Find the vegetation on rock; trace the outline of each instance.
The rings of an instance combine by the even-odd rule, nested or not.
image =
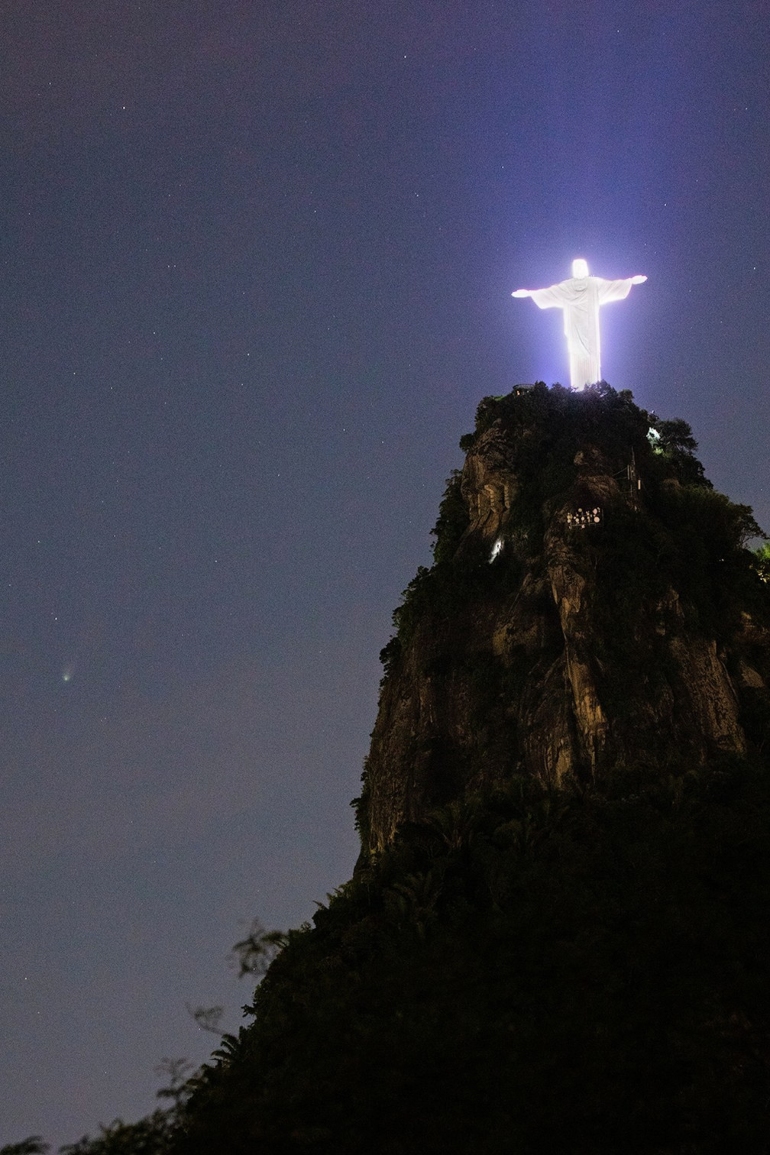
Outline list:
[[[770,708],[770,601],[763,568],[765,555],[745,548],[760,532],[749,509],[716,493],[704,475],[688,425],[661,421],[634,406],[631,396],[602,386],[578,395],[556,388],[482,401],[465,468],[450,478],[435,529],[434,565],[418,571],[393,619],[397,633],[385,649],[381,708],[357,810],[364,851],[355,875],[305,927],[291,933],[255,995],[253,1025],[243,1030],[227,1059],[204,1070],[182,1115],[179,1154],[270,1152],[445,1152],[679,1155],[769,1150],[770,997],[765,979],[770,960]],[[576,759],[569,774],[532,773],[526,737],[547,745],[575,703],[575,685],[588,695],[591,677],[606,726],[604,754],[590,767]],[[582,502],[601,503],[600,522],[571,530],[566,514]],[[576,721],[567,719],[561,737],[581,750]],[[398,818],[389,828],[383,817],[389,805]]]
[[[306,927],[294,933],[259,988],[251,1011],[257,1016],[227,1060],[207,1069],[183,1115],[179,1152],[424,1152],[677,1152],[765,1151],[768,1138],[767,1091],[770,931],[764,914],[770,895],[770,783],[766,767],[735,763],[628,792],[626,782],[607,792],[556,791],[522,779],[503,790],[437,811],[420,827],[405,828],[377,862],[357,874]]]
[[[580,393],[537,385],[529,392],[481,401],[475,432],[463,438],[466,465],[450,477],[435,528],[434,565],[420,568],[393,617],[397,632],[382,652],[385,678],[357,816],[365,853],[380,853],[402,822],[420,820],[426,810],[519,773],[559,784],[567,775],[586,784],[644,763],[647,772],[662,775],[705,765],[715,753],[744,753],[748,742],[762,742],[755,718],[766,713],[770,675],[770,613],[762,558],[745,547],[762,533],[749,508],[715,492],[696,457],[691,428],[681,420],[662,421],[634,405],[631,395],[603,384]]]
[[[435,529],[434,564],[417,572],[393,618],[397,633],[384,649],[381,705],[356,816],[363,848],[356,872],[305,925],[282,936],[258,929],[237,948],[256,974],[276,954],[246,1013],[254,1021],[224,1041],[210,1062],[183,1086],[171,1108],[130,1127],[121,1124],[68,1150],[74,1155],[237,1155],[297,1153],[595,1155],[759,1155],[770,1150],[770,921],[770,546],[746,548],[761,533],[749,509],[712,490],[697,459],[691,431],[683,421],[661,421],[604,384],[579,394],[540,385],[527,393],[482,401],[474,433],[462,439],[467,464],[449,480]]]

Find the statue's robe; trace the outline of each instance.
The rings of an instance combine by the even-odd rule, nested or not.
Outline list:
[[[601,305],[628,297],[634,279],[607,280],[594,276],[571,278],[545,289],[531,291],[530,296],[541,309],[559,307],[564,312],[564,329],[568,344],[571,382],[572,387],[578,389],[601,380],[599,310]]]

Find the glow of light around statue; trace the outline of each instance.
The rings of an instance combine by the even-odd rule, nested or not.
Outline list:
[[[646,276],[640,275],[618,280],[609,280],[589,275],[587,262],[581,258],[573,261],[571,278],[548,288],[536,290],[520,289],[511,293],[515,298],[531,297],[540,309],[560,307],[564,315],[564,328],[568,346],[571,384],[574,389],[580,389],[601,380],[599,310],[601,305],[627,297],[632,286],[647,281]]]

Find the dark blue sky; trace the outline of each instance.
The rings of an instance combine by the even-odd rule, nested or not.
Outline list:
[[[604,376],[647,408],[691,422],[710,478],[770,530],[767,472],[770,16],[764,0],[408,2],[404,0],[162,0],[6,0],[0,15],[0,363],[2,463],[1,1005],[0,1146],[34,1132],[63,1144],[119,1114],[130,1120],[150,1110],[163,1056],[206,1057],[215,1038],[198,1032],[183,1004],[223,1004],[231,1031],[251,991],[228,971],[226,953],[253,915],[284,929],[312,915],[315,900],[349,877],[357,849],[350,810],[375,713],[381,649],[401,590],[429,555],[429,528],[479,399],[523,381],[568,379],[561,319],[509,294],[564,279],[578,254],[606,278],[647,273],[648,282],[602,312]]]

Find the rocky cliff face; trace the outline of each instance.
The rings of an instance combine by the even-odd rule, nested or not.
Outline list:
[[[436,529],[435,564],[418,572],[394,618],[399,632],[382,653],[386,671],[358,810],[364,856],[383,849],[403,822],[422,822],[431,810],[520,774],[557,784],[584,783],[599,787],[610,776],[625,775],[630,784],[648,776],[686,773],[724,756],[739,757],[770,740],[770,588],[761,581],[746,541],[759,532],[748,510],[713,491],[693,453],[696,445],[683,421],[660,422],[635,406],[630,395],[599,386],[581,393],[539,385],[529,392],[484,400],[479,408],[476,432],[461,443],[468,453],[463,469],[450,480]]]

